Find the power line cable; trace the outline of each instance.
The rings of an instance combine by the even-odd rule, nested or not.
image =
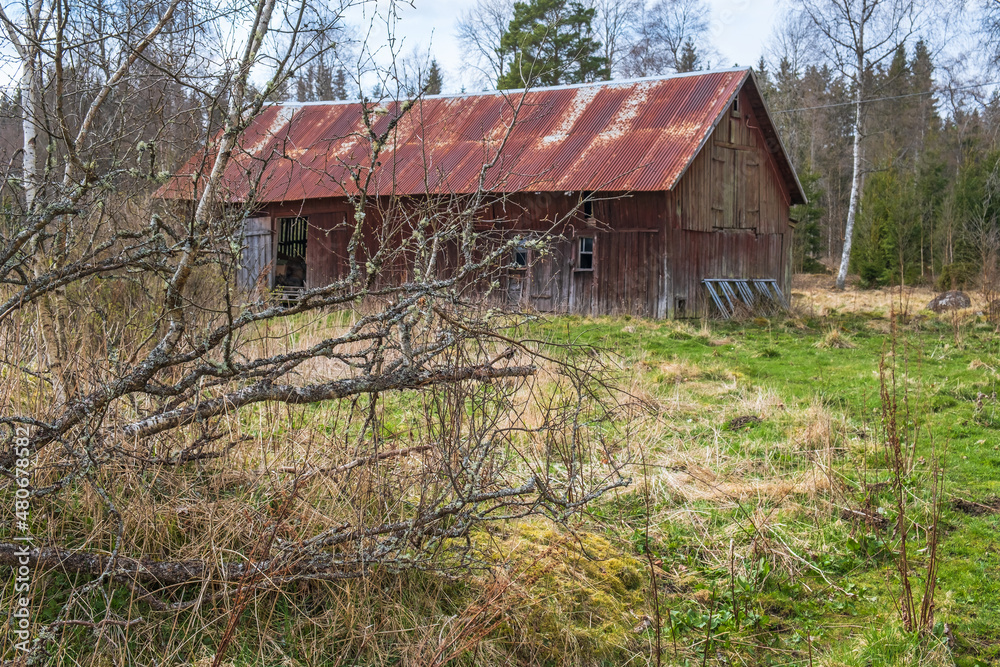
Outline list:
[[[862,100],[862,103],[867,103],[881,101],[887,101],[912,97],[932,95],[947,91],[952,92],[989,86],[1000,85],[1000,81],[995,81],[952,88],[948,88],[941,91],[927,91],[894,96],[873,98]],[[831,108],[856,105],[855,101],[837,103],[808,107],[802,107],[793,109],[777,110],[770,112],[774,114],[790,113],[800,111]]]

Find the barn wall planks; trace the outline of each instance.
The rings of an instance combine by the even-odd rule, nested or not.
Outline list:
[[[694,229],[685,224],[683,190],[665,193],[597,193],[592,218],[585,218],[578,205],[580,196],[519,194],[509,198],[502,210],[492,207],[483,213],[480,229],[505,230],[507,238],[515,234],[546,236],[551,248],[544,256],[530,255],[527,269],[505,273],[501,290],[521,305],[543,312],[569,312],[581,314],[628,314],[641,317],[700,316],[710,304],[703,300],[702,278],[777,278],[787,292],[790,281],[790,226],[770,234],[744,228]],[[309,217],[307,252],[307,287],[317,287],[347,275],[347,244],[350,238],[349,215],[343,204],[329,204],[333,211],[319,209],[295,211]],[[579,269],[579,246],[581,237],[593,239],[593,270]],[[365,236],[368,252],[388,240]],[[390,267],[396,280],[405,280],[407,266]],[[774,220],[764,220],[760,227],[780,228]],[[290,211],[276,209],[271,212],[274,220]],[[447,253],[453,257],[458,249],[450,248]],[[769,216],[762,206],[761,219]]]

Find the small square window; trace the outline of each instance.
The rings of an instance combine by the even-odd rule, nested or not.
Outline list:
[[[593,270],[593,243],[594,239],[591,237],[579,237],[577,269],[582,270]]]
[[[517,246],[514,250],[512,260],[513,269],[526,269],[528,265],[528,251],[526,247],[522,246]]]

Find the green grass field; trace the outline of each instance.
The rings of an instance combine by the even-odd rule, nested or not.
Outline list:
[[[1000,665],[1000,557],[997,552],[1000,469],[997,400],[998,339],[993,325],[971,315],[958,319],[923,312],[894,324],[881,313],[861,313],[712,324],[658,323],[638,320],[559,318],[541,326],[551,337],[596,345],[633,376],[631,382],[659,412],[660,436],[646,445],[650,498],[649,549],[661,569],[661,615],[675,621],[661,636],[666,661],[685,663],[877,665],[916,664]],[[895,372],[898,423],[915,450],[904,479],[908,516],[916,523],[909,535],[911,580],[916,598],[922,594],[928,557],[926,533],[931,525],[934,461],[942,467],[939,570],[932,629],[921,638],[901,632],[895,508],[883,438],[879,367]],[[640,479],[636,491],[603,500],[592,509],[591,523],[641,558],[645,548],[645,500]]]

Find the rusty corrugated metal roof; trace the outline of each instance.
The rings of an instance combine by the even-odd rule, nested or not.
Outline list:
[[[543,191],[660,191],[673,189],[738,91],[750,75],[746,68],[692,74],[516,91],[423,97],[396,125],[379,156],[368,193],[410,195],[476,192],[484,166],[496,160],[485,172],[483,186],[494,192]],[[350,172],[360,172],[362,183],[371,170],[372,144],[364,127],[360,101],[274,105],[266,110],[247,129],[221,184],[230,202],[251,198],[262,203],[342,196],[358,193]],[[193,157],[158,194],[170,198],[191,198],[197,174],[206,172],[204,153]],[[402,108],[396,101],[376,110],[374,132],[383,133]],[[788,184],[794,200],[801,192],[797,182]]]

